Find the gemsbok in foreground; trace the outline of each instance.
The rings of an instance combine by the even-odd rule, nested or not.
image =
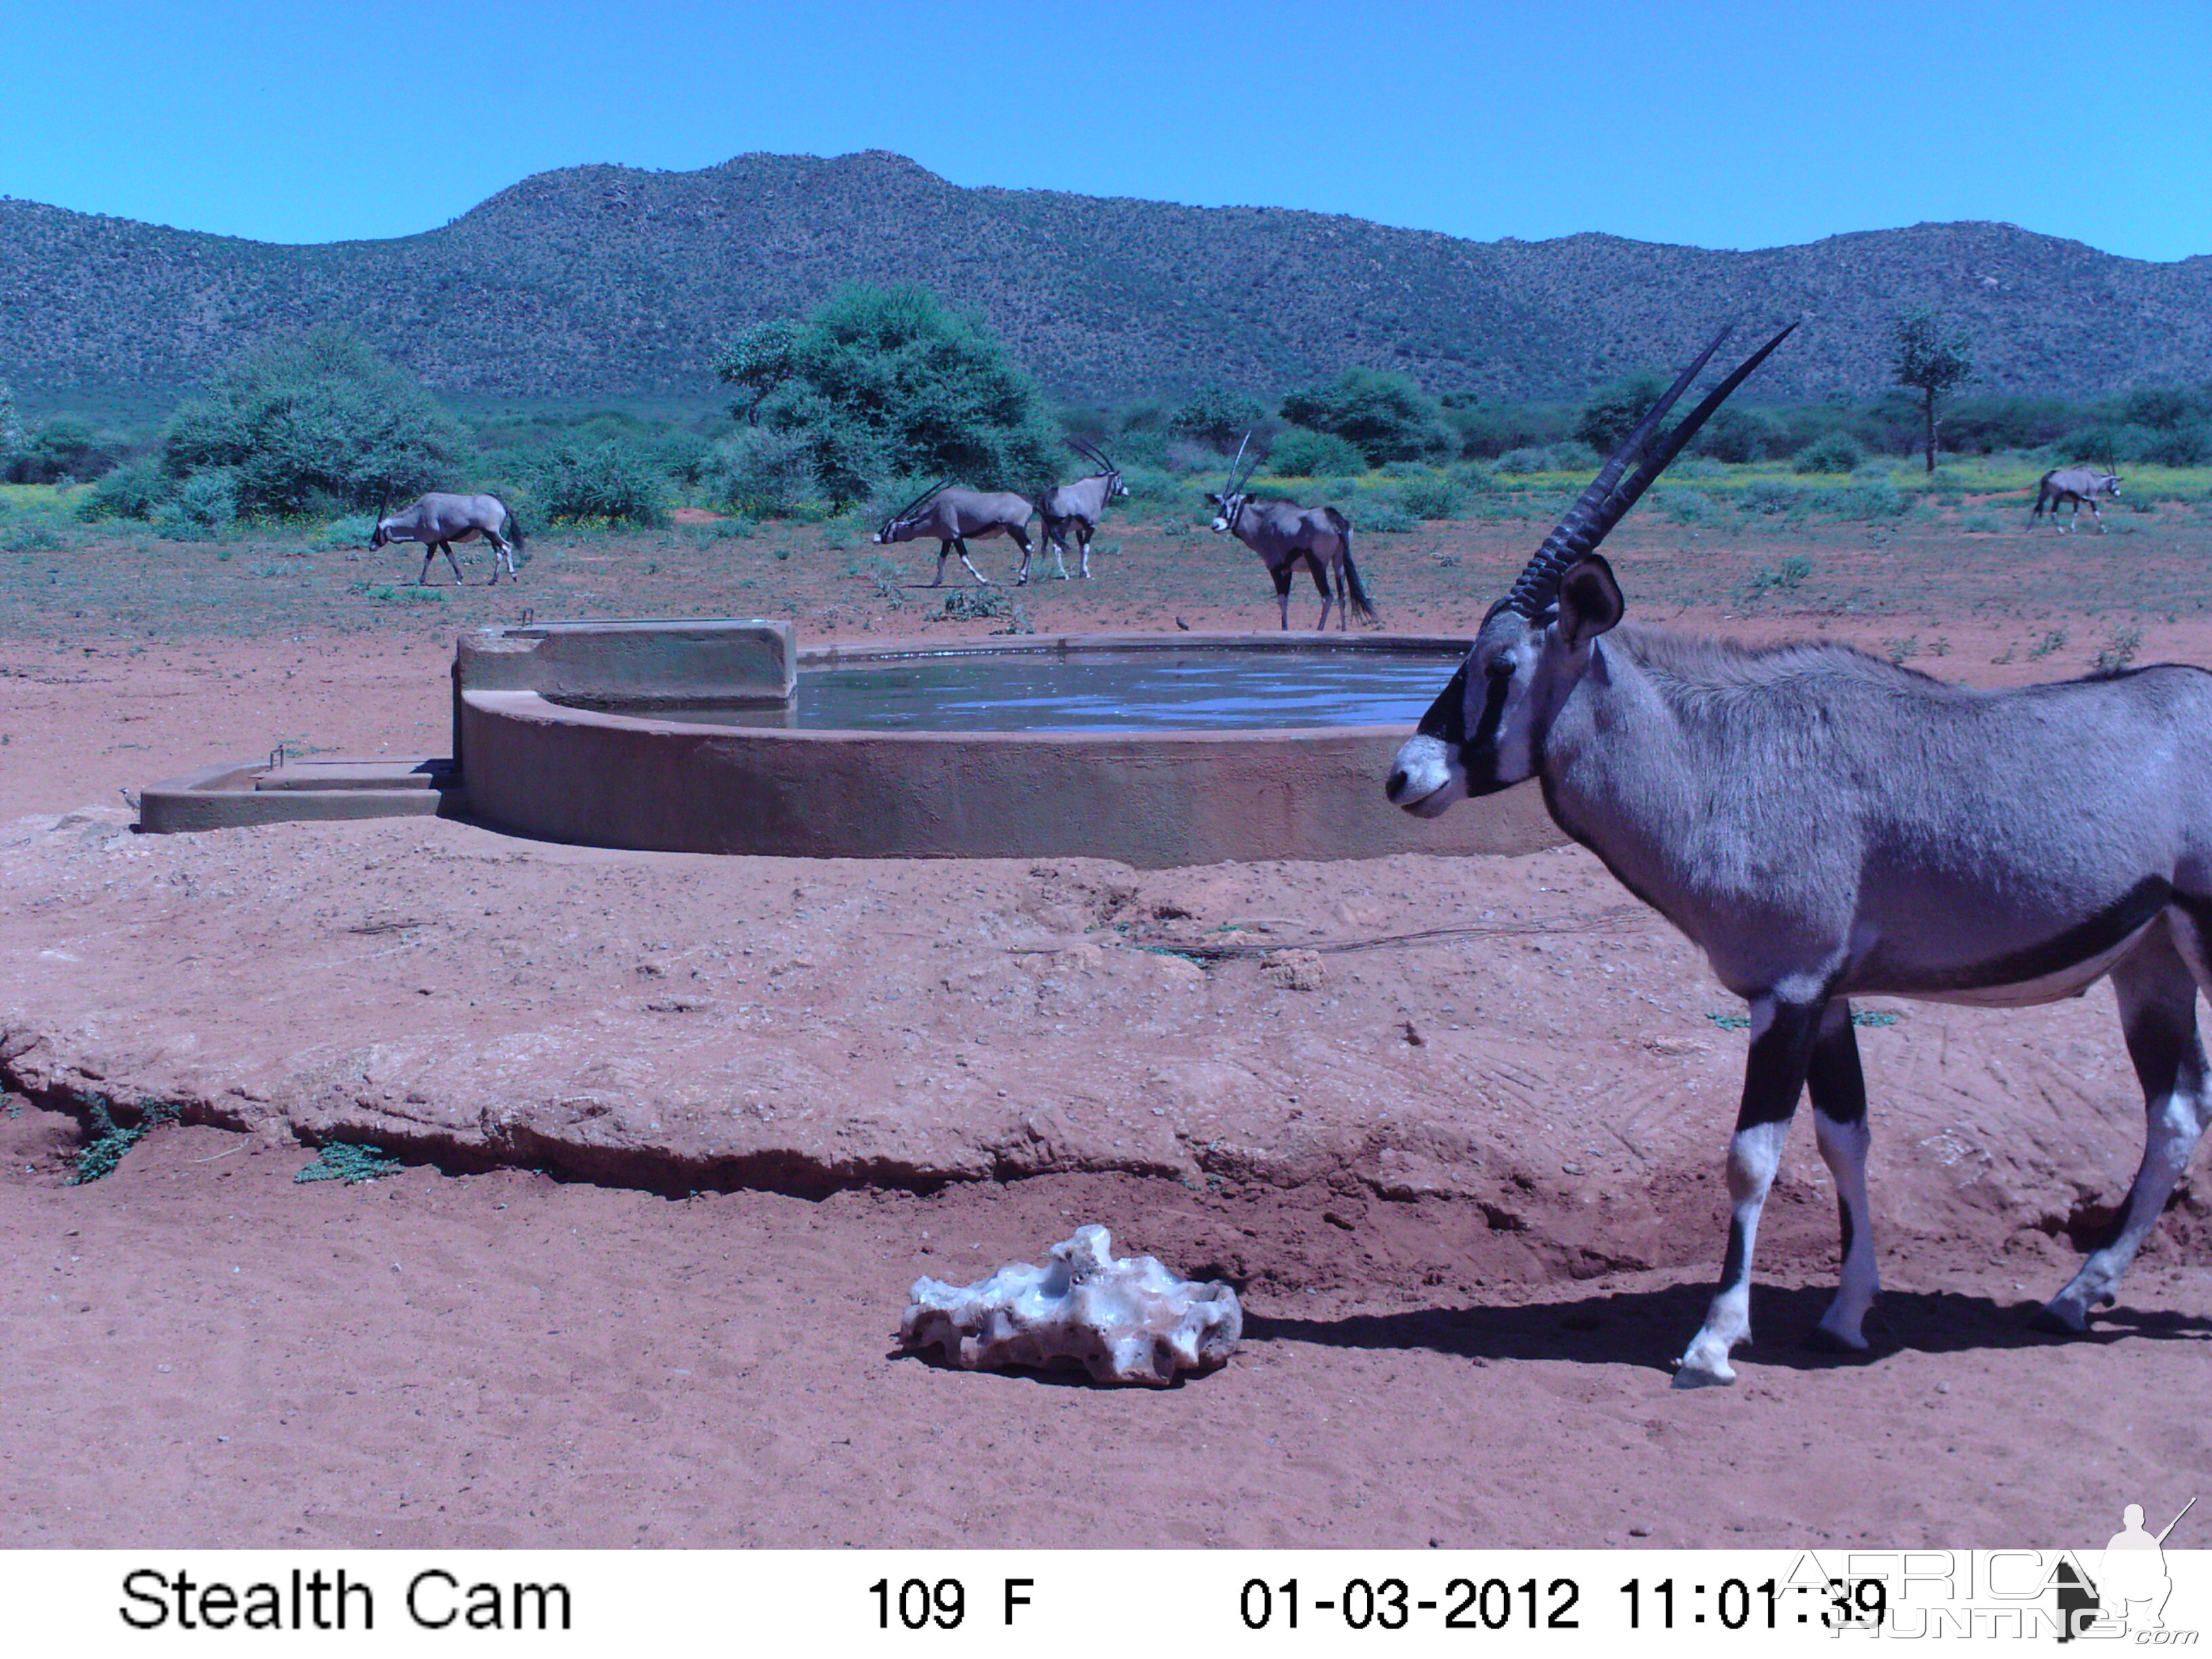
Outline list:
[[[1106,506],[1116,497],[1129,494],[1117,467],[1100,449],[1085,441],[1066,440],[1071,449],[1102,471],[1070,483],[1056,485],[1047,492],[1038,505],[1042,525],[1042,540],[1053,552],[1059,577],[1067,579],[1064,559],[1069,532],[1075,533],[1080,555],[1079,574],[1088,580],[1091,544]],[[1025,556],[1017,585],[1028,581],[1029,560]]]
[[[1012,537],[1022,548],[1024,580],[1032,550],[1026,526],[1035,509],[1025,497],[1011,492],[987,492],[950,487],[940,482],[888,518],[871,539],[875,544],[890,544],[913,539],[935,538],[941,542],[934,586],[942,586],[946,561],[957,550],[963,563],[981,586],[988,584],[968,557],[967,538],[983,538],[1004,534]]]
[[[2070,531],[2076,524],[2081,506],[2089,505],[2100,533],[2104,532],[2100,506],[2095,498],[2100,494],[2119,499],[2119,477],[2086,465],[2050,471],[2039,479],[2037,501],[2031,514],[2031,526],[2048,508],[2052,520],[2056,525],[2059,508],[2071,502],[2073,513],[2061,532]]]
[[[496,495],[431,492],[400,513],[386,516],[380,509],[369,545],[375,550],[398,540],[424,545],[423,565],[416,584],[425,586],[434,556],[443,552],[459,585],[464,580],[451,544],[482,537],[495,549],[490,585],[497,584],[502,562],[509,576],[520,578],[514,553],[525,548],[525,536],[507,507]]]
[[[1717,337],[1637,427],[1484,621],[1470,654],[1396,757],[1387,799],[1421,817],[1536,776],[1553,820],[1704,951],[1718,980],[1751,1005],[1749,1059],[1726,1171],[1732,1215],[1717,1291],[1676,1372],[1677,1387],[1732,1382],[1729,1351],[1749,1337],[1749,1284],[1758,1224],[1800,1094],[1809,1086],[1819,1149],[1837,1183],[1843,1242],[1840,1285],[1813,1339],[1853,1350],[1879,1284],[1864,1173],[1870,1135],[1849,998],[1865,994],[1992,1006],[2024,1006],[2077,994],[2109,973],[2149,1120],[2143,1160],[2109,1234],[2039,1317],[2049,1329],[2083,1331],[2092,1306],[2106,1304],[2193,1154],[2211,1104],[2194,1009],[2198,989],[2212,994],[2212,673],[2174,665],[2002,691],[1956,687],[1835,644],[1808,643],[1756,649],[1622,623],[1624,599],[1598,544],[1708,416],[1790,331],[1785,330],[1741,366],[1663,440],[1658,424],[1722,343]]]
[[[1223,492],[1207,496],[1218,507],[1211,528],[1216,533],[1232,533],[1261,557],[1276,587],[1282,629],[1288,630],[1287,613],[1291,585],[1301,562],[1310,570],[1323,601],[1316,631],[1325,629],[1332,599],[1330,581],[1334,577],[1340,631],[1348,627],[1349,616],[1355,609],[1364,622],[1380,621],[1352,558],[1352,525],[1335,507],[1304,507],[1286,501],[1255,501],[1247,488],[1258,462],[1242,467],[1249,433],[1234,459]]]

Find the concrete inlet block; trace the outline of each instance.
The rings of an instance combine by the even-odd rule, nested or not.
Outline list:
[[[797,684],[798,655],[792,623],[769,620],[672,619],[550,623],[483,630],[459,640],[454,672],[459,691],[525,690],[555,698],[647,702],[704,702],[770,707],[790,702]]]

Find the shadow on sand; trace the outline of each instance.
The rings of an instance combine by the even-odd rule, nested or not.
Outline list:
[[[1515,1305],[1425,1310],[1329,1319],[1282,1318],[1247,1313],[1243,1335],[1247,1342],[1297,1341],[1344,1348],[1380,1350],[1422,1348],[1468,1359],[1562,1361],[1668,1370],[1703,1320],[1711,1290],[1699,1284]],[[2108,1344],[2130,1340],[2212,1341],[2212,1319],[2185,1314],[2118,1308],[2100,1312],[2086,1336],[2054,1336],[2031,1328],[2039,1304],[1947,1291],[1884,1291],[1867,1322],[1868,1352],[1839,1353],[1813,1347],[1806,1340],[1832,1298],[1832,1290],[1763,1287],[1753,1294],[1754,1340],[1736,1349],[1736,1358],[1802,1372],[1847,1369],[1906,1352],[1954,1353],[2029,1348],[2069,1341]]]

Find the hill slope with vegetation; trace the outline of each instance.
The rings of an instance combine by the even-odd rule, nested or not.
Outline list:
[[[1638,242],[1602,234],[1489,244],[1296,210],[1178,204],[954,185],[898,155],[874,151],[831,159],[751,155],[690,173],[585,166],[530,177],[443,228],[403,239],[294,246],[191,233],[17,200],[0,201],[0,372],[29,403],[152,402],[206,380],[244,348],[333,322],[353,329],[443,394],[533,399],[714,398],[716,346],[749,325],[811,310],[842,281],[916,282],[975,310],[1055,396],[1101,402],[1220,384],[1273,393],[1358,365],[1404,370],[1431,390],[1508,401],[1579,396],[1595,384],[1693,352],[1716,318],[1806,319],[1802,339],[1763,372],[1766,398],[1869,396],[1888,382],[1891,321],[1911,306],[1940,307],[1973,337],[1982,390],[2081,398],[2212,377],[2212,256],[2153,264],[1996,223],[1928,224],[1743,253]]]

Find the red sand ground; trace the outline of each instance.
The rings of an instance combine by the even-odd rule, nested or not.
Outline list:
[[[2066,1232],[2118,1192],[2140,1148],[2140,1115],[2106,988],[2081,1003],[2005,1016],[1916,1008],[1867,1041],[1887,1291],[1870,1358],[1841,1363],[1795,1346],[1825,1303],[1834,1243],[1808,1133],[1792,1146],[1735,1389],[1674,1394],[1663,1367],[1696,1326],[1721,1240],[1719,1170],[1741,1039],[1700,1018],[1729,1003],[1663,927],[1639,922],[1450,960],[1378,951],[1320,996],[1269,989],[1248,966],[1207,988],[1224,1042],[1322,1080],[1269,1098],[1242,1131],[1265,1144],[1304,1114],[1341,1126],[1389,1067],[1431,1066],[1431,1091],[1511,1100],[1528,1212],[1504,1218],[1474,1196],[1261,1164],[1208,1181],[1097,1172],[805,1199],[750,1191],[676,1199],[513,1170],[295,1186],[307,1155],[280,1126],[157,1129],[104,1182],[64,1186],[76,1119],[21,1099],[0,1127],[0,1546],[121,1546],[2051,1545],[2094,1546],[2127,1501],[2166,1514],[2212,1479],[2200,1394],[2212,1300],[2202,1200],[2185,1196],[2092,1337],[2063,1343],[2030,1334],[2020,1316],[2072,1271]],[[285,737],[358,752],[442,750],[444,629],[409,613],[405,628],[296,638],[140,635],[93,623],[0,646],[10,818],[55,814]],[[80,887],[11,883],[0,928],[18,1037],[201,1017],[210,1041],[287,1054],[374,1013],[378,988],[303,949],[194,967],[194,942],[255,911],[210,872],[299,860],[341,905],[404,892],[404,861],[375,872],[356,854],[386,828],[289,828],[134,849],[96,816],[24,847],[25,869],[84,872]],[[1101,1390],[1066,1378],[963,1374],[894,1354],[890,1337],[913,1277],[976,1278],[1094,1221],[1186,1270],[1217,1264],[1246,1279],[1247,1343],[1223,1370],[1164,1392]],[[1921,665],[1985,682],[2072,673],[2129,614],[1972,572],[1975,597],[1924,585],[1879,612],[1703,622],[1736,631],[1946,641],[1951,659]],[[951,918],[1019,900],[1022,871],[939,863],[896,867],[919,939],[886,932],[816,992],[826,1013],[792,1057],[834,1074],[858,1044],[854,986],[944,978]],[[1423,908],[1417,860],[1149,875],[1205,911],[1279,883],[1286,923],[1380,933]],[[1053,1026],[1109,1069],[1204,1037],[1074,963],[1075,1006],[1028,1010],[990,1060],[1049,1092],[1072,1064]],[[1565,910],[1626,902],[1581,854],[1437,869],[1449,904]],[[526,856],[478,877],[490,902],[558,907],[574,897],[573,866]],[[1111,583],[1043,594],[1039,626],[1127,626],[1148,607]],[[2212,662],[2212,627],[2160,601],[2136,611],[2142,655]],[[836,910],[783,901],[763,860],[755,917],[847,945]],[[2127,547],[2174,591],[2204,550],[2199,528],[2170,544]],[[131,883],[190,866],[198,896],[147,922]],[[1393,623],[1438,627],[1476,607],[1436,589],[1405,594]],[[1194,625],[1266,620],[1262,580],[1243,610],[1170,599]],[[467,860],[484,831],[429,824],[428,851]],[[1812,547],[1824,575],[1873,557],[1839,535]],[[952,1044],[964,1003],[917,1027],[926,1045]],[[618,993],[581,976],[562,993],[580,1010]],[[887,872],[824,866],[830,890]],[[2030,661],[2024,648],[2063,629],[2074,642]],[[1419,1057],[1391,1034],[1401,1018],[1427,1036]],[[634,949],[638,919],[615,916],[608,939]],[[129,880],[90,860],[143,854]],[[82,969],[40,957],[65,936]]]

